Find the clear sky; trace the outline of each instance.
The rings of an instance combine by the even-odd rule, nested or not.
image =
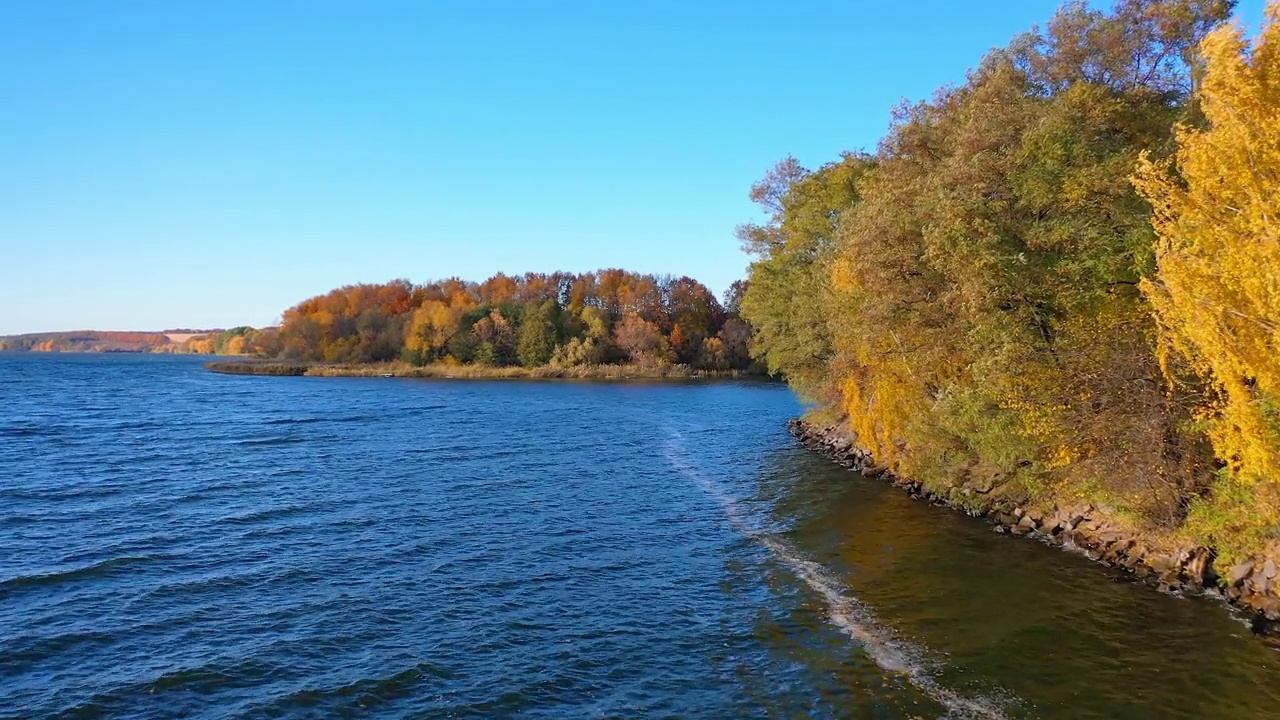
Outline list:
[[[69,329],[152,329],[271,324],[290,304],[340,285],[405,277],[419,282],[451,276],[480,280],[498,271],[584,271],[607,267],[694,276],[719,293],[746,270],[732,228],[756,216],[746,192],[773,162],[789,153],[814,167],[844,150],[875,146],[900,98],[921,99],[943,83],[960,81],[986,51],[1052,15],[1058,0],[767,2],[748,0],[354,2],[66,2],[0,2],[0,334]],[[1241,0],[1245,22],[1261,22],[1263,0]]]

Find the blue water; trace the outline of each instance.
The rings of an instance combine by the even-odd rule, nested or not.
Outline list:
[[[913,501],[880,484],[834,467],[793,444],[783,424],[801,410],[786,388],[766,383],[636,384],[237,377],[208,374],[195,359],[180,357],[0,354],[0,717],[453,717],[1280,718],[1280,661],[1243,624],[1212,602],[1163,595],[1054,549],[992,533],[979,522]]]

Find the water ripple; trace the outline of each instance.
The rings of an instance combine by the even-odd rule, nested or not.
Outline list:
[[[270,717],[708,717],[1180,717],[1260,718],[1275,706],[1278,669],[1185,600],[1175,607],[1068,566],[1077,559],[945,520],[875,484],[860,485],[794,447],[782,424],[800,408],[778,385],[435,382],[217,376],[181,356],[0,356],[0,716],[173,718]],[[1171,701],[1109,689],[1159,685],[1178,688]],[[1178,618],[1166,632],[1123,625],[1143,615]],[[999,602],[1008,607],[994,620],[984,610]],[[1008,551],[1017,561],[989,562]]]

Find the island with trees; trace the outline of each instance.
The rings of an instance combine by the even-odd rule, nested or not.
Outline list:
[[[405,280],[346,286],[306,300],[284,312],[280,327],[257,332],[238,347],[260,359],[210,362],[211,370],[229,373],[296,375],[391,375],[407,377],[669,377],[731,376],[759,371],[750,354],[752,330],[739,315],[739,302],[746,283],[737,282],[726,292],[723,304],[704,284],[687,277],[667,277],[610,269],[583,274],[555,273],[498,274],[478,283],[455,278],[418,285]]]

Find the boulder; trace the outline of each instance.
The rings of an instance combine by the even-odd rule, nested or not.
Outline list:
[[[1254,561],[1246,561],[1246,562],[1238,564],[1231,568],[1228,575],[1228,580],[1231,586],[1235,586],[1240,584],[1253,572],[1254,566]]]

